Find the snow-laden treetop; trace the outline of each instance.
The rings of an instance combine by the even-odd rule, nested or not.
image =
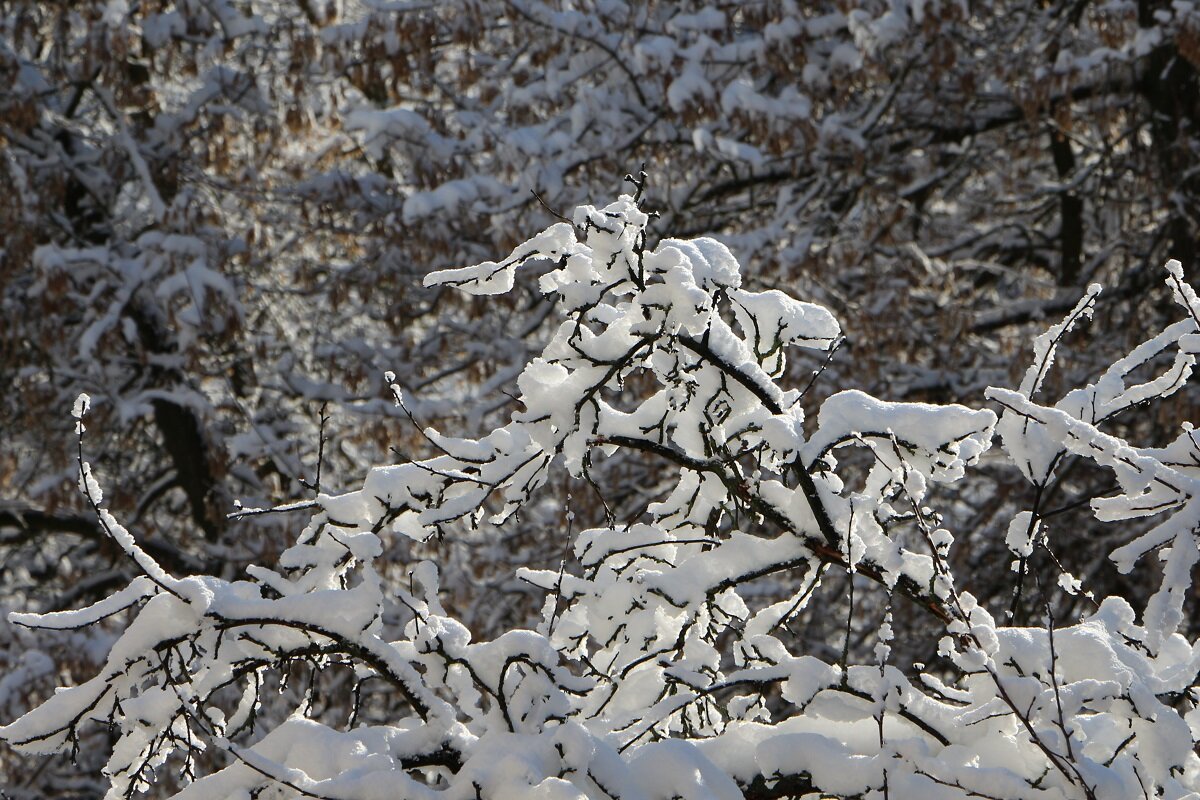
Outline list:
[[[646,250],[647,215],[632,196],[603,208],[583,207],[496,262],[430,274],[425,281],[484,296],[511,290],[521,267],[538,265],[541,292],[557,297],[561,324],[517,380],[520,407],[506,424],[475,440],[423,429],[431,458],[372,469],[358,492],[317,497],[319,510],[276,564],[254,566],[239,580],[171,575],[104,508],[99,484],[80,453],[80,485],[106,531],[143,574],[107,600],[79,611],[11,616],[18,625],[62,629],[91,625],[129,609],[132,617],[95,678],[64,690],[0,731],[12,745],[39,753],[69,749],[87,723],[110,724],[118,736],[107,769],[113,799],[144,791],[175,762],[186,777],[179,798],[616,798],[630,800],[799,796],[1048,799],[1198,796],[1200,719],[1192,709],[1200,648],[1178,632],[1198,550],[1200,451],[1190,424],[1164,449],[1141,448],[1101,431],[1104,422],[1183,387],[1195,360],[1200,303],[1174,263],[1167,276],[1184,318],[1118,361],[1095,382],[1049,405],[1034,400],[1065,333],[1089,314],[1100,288],[1092,287],[1065,321],[1034,342],[1034,363],[1018,390],[990,390],[1003,412],[885,401],[855,390],[832,394],[809,421],[800,408],[806,391],[778,385],[791,348],[830,354],[842,333],[830,311],[774,291],[748,291],[731,252],[714,239],[669,240]],[[1112,470],[1118,490],[1092,503],[1097,517],[1113,523],[1156,515],[1160,523],[1111,554],[1125,571],[1154,551],[1163,562],[1161,588],[1142,610],[1117,597],[1098,599],[1092,612],[1067,626],[1004,627],[968,592],[972,576],[954,573],[954,536],[932,505],[934,484],[958,483],[1000,431],[1005,454],[1035,486],[1044,487],[1069,453]],[[541,624],[481,642],[440,603],[437,565],[386,563],[382,541],[454,535],[455,524],[504,524],[560,469],[603,498],[592,467],[622,450],[673,468],[674,487],[637,516],[573,534],[558,571],[522,570],[520,577],[547,592]],[[822,580],[839,590],[873,586],[881,602],[859,608],[876,630],[869,659],[791,634],[789,619],[822,596]],[[298,663],[352,677],[342,697],[317,708],[314,690],[283,714],[267,715],[264,685]],[[927,667],[892,663],[893,614],[904,608],[942,631],[939,658]],[[1047,527],[1036,509],[1015,514],[1008,536],[1018,586],[1026,558],[1046,541]],[[403,702],[403,714],[364,722],[360,692],[369,681]],[[1062,590],[1080,592],[1079,580],[1063,574]]]

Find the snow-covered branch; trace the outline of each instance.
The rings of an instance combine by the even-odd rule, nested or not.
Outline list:
[[[1110,418],[1181,389],[1195,360],[1194,294],[1174,268],[1168,279],[1187,316],[1051,407],[1035,400],[1067,331],[1087,315],[1096,289],[1034,345],[1034,364],[1018,390],[989,390],[1003,412],[881,400],[855,389],[832,393],[807,420],[799,392],[779,383],[793,348],[827,352],[842,330],[828,310],[773,291],[748,291],[731,251],[711,238],[648,245],[642,201],[628,195],[603,208],[586,206],[498,261],[430,274],[425,282],[483,295],[515,290],[519,269],[540,264],[539,289],[555,302],[560,321],[545,347],[520,370],[516,412],[481,438],[455,437],[426,425],[428,457],[374,468],[355,492],[316,495],[310,522],[278,559],[234,578],[169,575],[107,511],[81,444],[87,403],[78,403],[80,487],[112,540],[144,575],[88,609],[11,617],[20,626],[68,630],[132,614],[95,677],[60,692],[0,731],[12,745],[39,753],[70,749],[88,724],[109,725],[118,736],[106,772],[114,798],[143,792],[170,763],[182,764],[181,798],[223,798],[268,790],[311,798],[438,797],[780,797],[807,791],[842,797],[1126,798],[1139,795],[1183,798],[1200,789],[1190,692],[1200,671],[1200,649],[1178,630],[1195,561],[1200,461],[1190,426],[1167,448],[1138,448],[1100,429]],[[1164,556],[1162,588],[1140,612],[1120,597],[1096,598],[1094,610],[1066,625],[1002,626],[969,590],[974,576],[956,571],[955,535],[935,506],[942,491],[971,492],[971,471],[991,447],[994,428],[1003,436],[1004,455],[1030,481],[1042,487],[1069,453],[1114,473],[1118,492],[1092,504],[1104,522],[1167,514],[1166,521],[1111,554],[1125,571],[1154,549]],[[622,453],[660,460],[667,489],[633,519],[575,532],[568,514],[568,552],[557,570],[522,568],[516,577],[546,593],[540,624],[478,638],[444,606],[437,565],[415,560],[399,576],[386,555],[476,525],[505,525],[537,504],[541,488],[562,472],[604,494],[593,474]],[[840,654],[820,651],[789,627],[840,587],[885,599],[866,660],[846,641]],[[908,604],[939,632],[938,661],[911,669],[893,661],[895,618]],[[1021,564],[1045,543],[1044,521],[1037,510],[1015,515],[1007,543]],[[267,683],[285,681],[297,665],[311,677],[289,707],[260,719]],[[362,721],[366,683],[384,686],[386,718]],[[387,376],[396,404],[419,426],[394,375]],[[1148,363],[1162,366],[1158,377],[1129,379]],[[342,695],[321,706],[320,686]],[[1081,592],[1078,581],[1064,574],[1063,590]],[[304,512],[306,503],[261,510]]]

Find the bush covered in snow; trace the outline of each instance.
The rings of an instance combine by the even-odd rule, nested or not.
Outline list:
[[[1106,432],[1106,423],[1184,387],[1200,347],[1200,302],[1173,261],[1165,273],[1181,318],[1083,386],[1054,401],[1037,397],[1064,335],[1091,315],[1100,287],[1090,287],[1069,315],[1034,342],[1032,365],[1017,390],[991,388],[977,407],[892,402],[855,390],[832,393],[808,419],[802,408],[842,336],[829,310],[776,291],[748,291],[731,251],[714,239],[665,240],[649,248],[640,188],[604,208],[584,206],[495,262],[430,274],[425,282],[487,296],[511,291],[518,270],[537,270],[540,291],[555,300],[558,328],[518,377],[519,406],[506,423],[475,440],[423,427],[426,457],[374,468],[355,492],[317,495],[313,516],[277,560],[232,577],[172,575],[105,509],[102,483],[86,462],[86,397],[77,404],[80,487],[104,530],[141,575],[100,603],[75,611],[11,616],[28,628],[75,629],[125,620],[101,670],[87,682],[60,691],[0,731],[7,743],[35,754],[71,750],[90,726],[109,726],[114,736],[106,773],[114,799],[170,784],[179,798],[704,798],[823,796],[893,798],[1186,798],[1200,791],[1200,719],[1194,709],[1200,647],[1180,632],[1198,550],[1200,445],[1190,424],[1162,448],[1140,447]],[[988,501],[970,480],[978,461],[1008,462],[1041,494],[1072,455],[1111,472],[1115,489],[1090,502],[1095,518],[1132,531],[1110,555],[1122,572],[1141,570],[1160,586],[1143,608],[1117,596],[1091,598],[1086,581],[1064,573],[1053,587],[1026,572],[1027,559],[1047,548],[1051,514],[1039,505],[1013,510],[1007,537],[1014,594],[1038,595],[1046,616],[1020,628],[971,594],[973,575],[956,568],[956,532],[938,503]],[[558,570],[526,569],[518,577],[545,593],[540,624],[479,638],[440,603],[438,564],[404,557],[396,544],[450,535],[454,523],[505,525],[554,480],[605,498],[596,470],[619,452],[662,463],[673,488],[631,516],[579,531],[571,513],[544,540],[563,549]],[[840,607],[849,594],[843,643],[808,641],[788,624],[804,611]],[[896,658],[901,616],[939,642],[923,664]],[[780,385],[786,356],[812,359],[813,379],[798,387]],[[1052,598],[1065,591],[1090,604],[1078,619],[1054,619]],[[851,627],[867,631],[868,648],[851,647]],[[410,408],[392,375],[395,404]]]

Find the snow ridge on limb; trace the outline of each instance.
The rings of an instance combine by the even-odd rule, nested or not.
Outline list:
[[[1182,799],[1200,790],[1193,726],[1178,698],[1196,682],[1200,649],[1178,632],[1196,550],[1193,534],[1197,475],[1187,434],[1161,450],[1138,449],[1098,427],[1117,411],[1179,389],[1191,364],[1194,322],[1173,326],[1109,369],[1095,384],[1049,408],[1031,399],[1072,316],[1035,344],[1035,368],[1019,391],[989,390],[1011,421],[1002,431],[1009,456],[1032,479],[1051,474],[1056,453],[1084,455],[1116,473],[1121,495],[1095,503],[1097,516],[1115,521],[1174,511],[1163,534],[1137,546],[1128,567],[1150,548],[1169,545],[1162,588],[1144,610],[1140,626],[1134,608],[1107,597],[1084,619],[1059,627],[1005,627],[968,591],[970,576],[954,573],[954,536],[932,505],[931,485],[960,482],[990,447],[997,416],[987,409],[888,402],[857,391],[833,393],[808,430],[798,391],[778,384],[787,347],[831,351],[842,333],[831,313],[776,293],[741,288],[740,266],[720,242],[667,240],[647,251],[645,226],[649,220],[635,196],[576,211],[574,226],[558,225],[514,250],[505,260],[430,275],[429,282],[486,295],[512,289],[516,268],[538,257],[556,261],[538,285],[554,297],[561,317],[550,340],[516,378],[519,404],[506,423],[475,439],[419,428],[430,457],[372,469],[358,490],[314,499],[317,511],[275,565],[255,565],[242,580],[145,577],[96,606],[64,615],[15,615],[20,624],[89,624],[138,607],[100,672],[0,730],[6,741],[40,753],[70,749],[82,725],[111,725],[118,735],[107,772],[115,799],[147,790],[169,760],[182,760],[189,800],[252,796],[269,789],[290,796],[372,800],[382,798],[766,798],[817,793],[832,796],[1116,800],[1143,794]],[[623,453],[660,460],[670,478],[626,521],[574,530],[559,570],[521,569],[516,577],[547,593],[537,625],[480,639],[446,607],[436,564],[385,564],[385,539],[416,545],[472,526],[501,524],[537,501],[538,488],[562,472],[588,483],[604,502],[605,487],[595,481],[605,461]],[[864,658],[851,649],[849,631],[840,657],[788,625],[797,616],[819,611],[830,585],[884,601]],[[906,669],[893,662],[894,611],[912,604],[941,632],[942,667]],[[255,722],[269,698],[260,688],[298,664],[348,681],[321,683],[316,676],[309,690],[283,695],[286,715],[274,724]],[[1021,559],[1042,545],[1037,509],[1016,515],[1007,542]],[[1126,387],[1131,371],[1170,346],[1185,352],[1159,376]],[[1050,449],[1046,468],[1030,469],[1028,436]],[[99,489],[80,455],[82,484],[99,511]],[[317,695],[318,684],[354,698],[340,706]],[[361,720],[360,712],[387,700],[382,718]],[[221,754],[213,763],[199,755],[207,748]]]
[[[545,258],[557,260],[570,254],[576,244],[573,230],[570,225],[559,223],[518,247],[502,262],[486,262],[470,267],[431,272],[424,279],[424,286],[449,285],[473,295],[485,295],[500,294],[510,291],[514,285],[516,269],[530,259]]]

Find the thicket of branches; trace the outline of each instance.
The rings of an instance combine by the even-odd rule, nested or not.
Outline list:
[[[141,574],[77,490],[79,461],[63,411],[84,391],[91,397],[87,459],[106,480],[105,506],[166,572],[235,582],[295,544],[294,514],[318,509],[317,495],[359,486],[375,464],[420,461],[430,453],[423,426],[483,438],[519,409],[517,377],[558,331],[563,305],[528,275],[483,303],[422,279],[433,270],[495,258],[585,202],[612,195],[630,169],[645,209],[643,253],[670,237],[716,236],[742,265],[745,291],[775,290],[825,306],[840,321],[837,340],[765,368],[814,420],[830,393],[854,388],[881,398],[1004,410],[984,389],[1020,385],[1030,340],[1086,296],[1099,336],[1060,331],[1072,354],[1041,379],[1050,398],[1093,383],[1137,344],[1176,323],[1160,287],[1161,264],[1177,258],[1183,281],[1196,275],[1199,13],[1187,2],[550,3],[534,2],[97,2],[0,4],[0,330],[0,607],[55,612],[100,601]],[[1122,491],[1108,466],[1069,448],[1040,476],[989,454],[973,467],[970,490],[937,489],[941,525],[959,537],[946,565],[1002,623],[1073,622],[1094,609],[1083,594],[1051,591],[1064,571],[1140,610],[1161,586],[1156,568],[1120,572],[1108,555],[1149,529],[1149,520],[1099,525],[1090,502]],[[544,592],[514,575],[518,567],[579,576],[587,566],[571,543],[581,530],[639,521],[678,486],[677,464],[644,449],[622,447],[573,479],[559,472],[507,523],[449,518],[431,540],[383,537],[377,559],[400,584],[423,558],[439,565],[442,607],[483,641],[537,621]],[[0,621],[0,714],[13,720],[61,684],[85,682],[103,665],[117,621],[84,630],[37,637]],[[869,661],[886,601],[826,565],[822,603],[788,618],[805,651],[831,664]],[[0,759],[13,792],[93,796],[105,754],[101,727],[75,760]],[[1176,392],[1155,406],[1107,415],[1103,430],[1128,441],[1167,444],[1196,413],[1195,392]],[[947,670],[927,615],[904,603],[893,608],[893,660]],[[1045,538],[1009,572],[1011,523],[1020,510]],[[304,696],[303,659],[284,659],[287,688],[283,697]],[[722,535],[757,518],[736,499]],[[843,468],[870,471],[870,454],[842,452]],[[1178,370],[1171,354],[1154,354],[1141,371]],[[333,698],[348,678],[318,673]],[[622,391],[649,390],[641,372]],[[290,503],[301,512],[256,513]]]
[[[792,349],[832,354],[843,333],[829,310],[774,290],[750,291],[730,250],[710,237],[646,245],[647,215],[628,194],[606,208],[583,207],[495,262],[431,273],[424,282],[490,297],[514,290],[516,271],[541,267],[538,289],[555,300],[556,328],[542,352],[522,368],[510,419],[479,439],[421,429],[430,457],[371,469],[357,492],[316,495],[315,513],[290,547],[235,579],[171,573],[149,554],[111,511],[85,451],[88,395],[75,401],[79,488],[108,539],[140,573],[127,585],[81,610],[10,614],[10,623],[32,629],[78,632],[124,616],[98,673],[55,695],[0,731],[9,744],[33,753],[76,752],[95,725],[114,737],[105,771],[112,799],[181,781],[176,797],[447,798],[646,798],[905,797],[1066,798],[1191,797],[1200,786],[1195,686],[1200,648],[1183,624],[1197,558],[1200,446],[1189,423],[1165,447],[1141,447],[1104,431],[1109,421],[1183,388],[1200,352],[1200,300],[1172,260],[1165,274],[1181,318],[1119,359],[1094,381],[1053,401],[1039,400],[1065,334],[1090,316],[1101,287],[1092,284],[1067,317],[1034,340],[1033,361],[1017,389],[987,389],[1002,414],[960,406],[889,402],[855,389],[834,392],[808,420],[801,402],[820,374],[799,390],[778,383]],[[1053,587],[1027,581],[1029,559],[1057,545],[1046,509],[1006,506],[1014,610],[1028,592],[1043,612],[1030,628],[1003,624],[969,589],[974,577],[954,568],[954,548],[975,545],[976,531],[954,532],[937,506],[979,502],[969,470],[990,451],[996,433],[1007,464],[1042,496],[1072,455],[1113,476],[1116,490],[1089,502],[1096,519],[1109,524],[1151,518],[1155,526],[1106,554],[1122,572],[1149,572],[1156,589],[1144,605],[1094,593],[1064,569]],[[607,513],[604,525],[575,532],[568,511],[558,570],[520,569],[517,576],[546,593],[535,627],[475,634],[441,603],[438,564],[418,558],[416,545],[445,536],[453,523],[506,525],[561,473],[595,491]],[[638,513],[618,521],[595,467],[631,453],[654,458],[664,490]],[[842,591],[848,603],[840,655],[813,646],[811,619],[826,619]],[[922,648],[900,616],[919,615],[934,637],[921,664],[907,657]],[[1063,623],[1053,611],[1059,593],[1086,598],[1087,611]],[[409,415],[404,392],[387,373],[395,405]],[[873,646],[865,653],[851,643],[857,627]],[[1158,555],[1160,574],[1139,563]]]

